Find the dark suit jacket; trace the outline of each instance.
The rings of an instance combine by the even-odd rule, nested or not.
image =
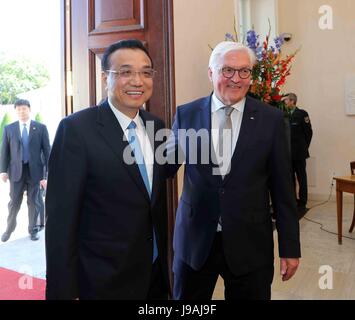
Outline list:
[[[47,167],[50,151],[50,146],[48,132],[46,126],[38,122],[31,120],[29,134],[29,169],[31,180],[34,182],[38,182],[41,180],[46,178]],[[14,123],[7,125],[4,129],[1,154],[0,163],[0,172],[8,172],[10,181],[15,182],[20,181],[22,174],[22,144],[19,121],[14,122]]]
[[[146,299],[148,291],[152,267],[153,233],[153,224],[156,232],[159,253],[165,279],[168,280],[166,247],[167,242],[166,185],[162,167],[155,163],[151,201],[136,164],[128,165],[123,162],[123,153],[128,144],[123,139],[124,134],[119,123],[106,101],[101,105],[78,112],[62,120],[57,131],[49,162],[49,173],[46,200],[46,211],[47,299],[70,299],[78,297],[82,299]],[[140,111],[140,115],[144,122],[154,121],[155,131],[164,127],[164,122],[144,111]],[[152,146],[155,150],[161,142],[155,142]]]
[[[239,137],[231,162],[231,171],[223,180],[220,176],[212,174],[212,163],[192,165],[188,157],[195,150],[185,149],[186,160],[183,189],[177,211],[174,235],[174,249],[175,259],[181,259],[195,270],[199,270],[207,259],[216,232],[219,214],[222,218],[223,240],[224,252],[228,266],[236,276],[273,263],[273,233],[269,205],[269,191],[273,194],[278,214],[276,223],[279,237],[279,252],[281,257],[300,257],[299,228],[295,197],[292,187],[290,172],[290,161],[287,149],[282,112],[253,98],[247,97]],[[177,108],[173,130],[176,134],[178,129],[206,129],[211,134],[211,96],[187,104]],[[169,175],[176,173],[178,165],[169,165]],[[175,148],[187,142],[175,137]],[[197,152],[200,153],[201,143],[197,143]],[[171,139],[168,144],[168,151],[171,147]]]
[[[292,113],[290,117],[291,137],[291,149],[292,159],[297,160],[303,160],[309,158],[309,153],[308,149],[312,138],[313,133],[311,124],[308,113],[304,110],[296,107]]]

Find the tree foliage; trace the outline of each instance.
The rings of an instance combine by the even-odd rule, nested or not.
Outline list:
[[[50,78],[48,70],[42,65],[26,57],[10,57],[0,52],[0,104],[13,104],[16,100],[17,95],[28,91],[43,87],[48,83]]]
[[[11,119],[11,117],[9,113],[7,111],[4,116],[0,124],[0,145],[1,147],[3,135],[4,129],[4,127],[12,122]]]
[[[38,112],[35,117],[35,120],[41,123],[43,123],[43,120],[42,116],[40,112]]]

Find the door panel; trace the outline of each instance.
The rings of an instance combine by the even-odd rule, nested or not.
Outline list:
[[[91,20],[90,33],[101,33],[117,31],[144,29],[142,11],[144,14],[144,0],[122,0],[118,3],[114,0],[90,0],[90,5],[94,14]]]

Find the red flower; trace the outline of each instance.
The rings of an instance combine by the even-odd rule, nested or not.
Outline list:
[[[287,78],[290,74],[291,65],[298,50],[292,54],[288,55],[284,58],[281,56],[281,52],[269,46],[269,34],[266,38],[261,47],[251,48],[256,52],[258,60],[253,69],[252,76],[252,84],[250,87],[249,92],[256,98],[280,108],[284,110],[284,104],[282,100],[283,95],[281,92]],[[281,49],[279,42],[277,47]]]

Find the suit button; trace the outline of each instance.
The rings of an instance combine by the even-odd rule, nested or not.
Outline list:
[[[219,188],[220,194],[225,194],[225,189],[224,188],[220,188],[220,190]]]
[[[150,237],[146,240],[149,241],[153,241],[153,239],[154,238]]]

